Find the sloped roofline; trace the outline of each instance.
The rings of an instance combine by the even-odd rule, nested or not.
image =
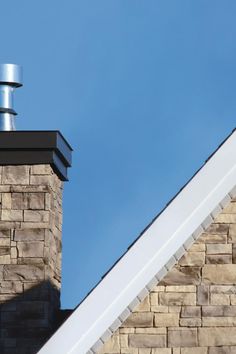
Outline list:
[[[75,354],[96,353],[101,345],[107,340],[129,315],[134,308],[139,304],[148,293],[165,275],[192,244],[197,237],[210,225],[221,210],[230,200],[236,196],[236,130],[231,134],[210,157],[205,164],[181,190],[160,214],[144,231],[136,241],[101,281],[76,309],[73,313],[50,339],[39,352],[39,354]]]

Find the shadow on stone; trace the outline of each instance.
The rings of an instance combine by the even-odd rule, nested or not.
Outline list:
[[[42,282],[20,294],[16,294],[10,298],[6,294],[6,301],[0,303],[0,322],[1,326],[0,349],[0,354],[36,354],[39,350],[57,329],[72,312],[72,310],[58,310],[60,305],[59,292],[49,281],[45,282]]]

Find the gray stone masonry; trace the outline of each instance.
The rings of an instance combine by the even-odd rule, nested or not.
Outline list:
[[[123,324],[104,345],[99,354],[227,354],[236,354],[236,200],[233,200],[215,220],[205,233],[194,243],[188,251],[134,311]]]
[[[52,333],[55,329],[57,314],[60,307],[61,265],[61,238],[62,216],[62,183],[49,165],[35,165],[29,166],[24,165],[20,166],[0,166],[0,173],[0,309],[0,354],[34,354]]]

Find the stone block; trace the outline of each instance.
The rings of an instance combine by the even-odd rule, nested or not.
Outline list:
[[[211,224],[207,230],[207,233],[210,234],[226,234],[228,233],[229,225],[217,223],[215,222]]]
[[[154,350],[153,348],[151,354],[171,354],[171,348],[155,348]]]
[[[222,244],[216,243],[218,244],[207,244],[206,247],[206,253],[210,255],[211,254],[231,254],[232,252],[232,245],[230,244]]]
[[[29,184],[29,166],[23,165],[18,165],[16,166],[3,166],[2,175],[2,184],[9,185],[15,184],[16,185],[25,185]]]
[[[202,266],[205,262],[205,252],[188,252],[180,259],[179,264],[182,266]]]
[[[36,228],[32,229],[28,228],[30,229],[21,229],[15,230],[14,240],[17,241],[43,241],[44,239],[45,234],[45,230],[40,228]]]
[[[156,314],[154,319],[154,323],[156,327],[177,327],[179,324],[179,314],[173,313],[168,313],[162,314],[158,313],[160,314]]]
[[[19,257],[43,257],[44,253],[44,243],[42,242],[36,242],[32,241],[30,242],[18,242],[17,247]]]
[[[10,254],[10,247],[0,247],[0,256],[6,255]]]
[[[186,318],[184,317],[190,318],[197,317],[201,317],[201,307],[199,306],[183,306],[181,312],[181,317]]]
[[[223,346],[221,347],[210,347],[209,350],[209,354],[236,354],[236,347],[227,346]]]
[[[168,347],[197,347],[198,343],[197,336],[197,329],[181,328],[173,330],[171,329],[168,330]]]
[[[201,285],[197,287],[197,305],[208,305],[209,303],[209,286],[203,285]]]
[[[11,209],[12,204],[11,193],[2,193],[2,209]]]
[[[45,207],[45,193],[29,193],[29,208],[35,210],[35,209],[39,209],[43,210]]]
[[[4,221],[11,221],[15,222],[19,221],[23,221],[23,214],[22,210],[13,210],[3,209],[1,215],[1,220]]]
[[[230,295],[226,294],[211,294],[211,305],[230,305]]]
[[[192,293],[196,292],[196,286],[192,285],[182,285],[184,286],[178,285],[174,285],[172,286],[166,286],[166,292],[187,292]]]
[[[180,321],[180,326],[185,327],[197,327],[201,326],[201,318],[181,318]]]
[[[3,276],[5,280],[23,280],[21,281],[43,280],[44,278],[44,271],[43,267],[34,265],[28,266],[30,265],[5,265],[4,268],[3,272]]]
[[[114,335],[103,345],[102,350],[103,353],[120,353],[120,346],[119,337],[118,335]]]
[[[228,242],[231,243],[236,243],[236,224],[231,224],[229,227]]]
[[[213,294],[223,294],[221,293],[230,294],[236,294],[236,286],[234,285],[212,285],[214,286],[210,286],[210,292]]]
[[[129,337],[129,346],[132,348],[161,348],[166,347],[166,336],[164,335],[154,335],[146,334],[148,335],[142,334],[130,334]]]
[[[125,322],[124,321],[123,327],[152,327],[153,325],[153,314],[150,312],[141,312],[139,313],[132,313]]]
[[[234,264],[220,264],[218,265],[205,265],[202,269],[202,278],[205,283],[216,284],[223,284],[221,285],[228,284],[235,284],[236,282],[236,265]]]
[[[157,313],[168,313],[169,311],[169,307],[167,306],[151,306],[151,311]]]
[[[158,301],[159,296],[158,293],[155,293],[151,292],[150,295],[150,302],[151,306],[158,306],[159,304],[159,299]]]
[[[12,209],[17,210],[29,209],[28,208],[28,193],[12,193]]]
[[[231,264],[233,260],[232,255],[207,255],[206,258],[206,264]]]
[[[50,165],[46,165],[44,164],[42,165],[35,165],[31,166],[31,174],[34,175],[49,175],[53,174],[53,173],[52,169]]]
[[[236,326],[236,317],[226,317],[220,316],[222,317],[203,317],[202,320],[202,326],[205,327],[229,327]]]
[[[191,246],[191,247],[189,251],[192,252],[205,252],[205,244],[195,243]]]
[[[166,336],[167,332],[167,328],[161,327],[151,327],[149,328],[135,328],[135,333],[140,334],[165,334]]]
[[[236,244],[235,242],[232,246],[232,263],[234,263],[235,265],[236,261]]]
[[[148,295],[134,310],[134,312],[146,312],[150,311],[150,300]]]
[[[222,213],[220,214],[216,217],[215,222],[225,224],[223,223],[228,224],[232,224],[236,223],[236,214],[224,214]]]
[[[227,233],[223,234],[202,234],[202,236],[200,236],[196,242],[202,244],[208,244],[212,243],[214,244],[218,243],[222,244],[227,243]],[[228,226],[227,227],[228,229]]]
[[[196,294],[194,293],[160,293],[159,295],[160,305],[172,306],[191,305],[196,305]]]
[[[204,347],[205,346],[225,346],[236,345],[236,327],[215,327],[203,328],[203,327],[198,329],[198,331],[199,345]]]
[[[181,354],[207,354],[208,352],[208,348],[206,347],[194,347],[192,348],[181,348]]]
[[[47,211],[37,210],[39,211],[33,210],[25,210],[24,213],[24,221],[27,222],[49,222],[49,212]]]
[[[236,316],[236,306],[222,305],[220,306],[203,306],[202,309],[202,316],[210,317],[227,316]]]
[[[3,264],[10,264],[11,263],[11,259],[10,255],[2,255],[4,256],[0,256],[0,262],[1,266]]]
[[[167,273],[167,274],[164,278],[160,283],[160,285],[196,285],[200,283],[200,269],[202,268],[196,267],[176,267]]]

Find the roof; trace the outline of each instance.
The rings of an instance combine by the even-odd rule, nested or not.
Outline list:
[[[96,353],[101,345],[107,340],[129,315],[134,308],[139,304],[153,287],[157,284],[182,256],[195,240],[213,221],[218,214],[236,195],[236,130],[227,138],[175,197],[144,231],[136,241],[112,268],[95,288],[89,294],[39,352],[39,354],[75,354]]]

